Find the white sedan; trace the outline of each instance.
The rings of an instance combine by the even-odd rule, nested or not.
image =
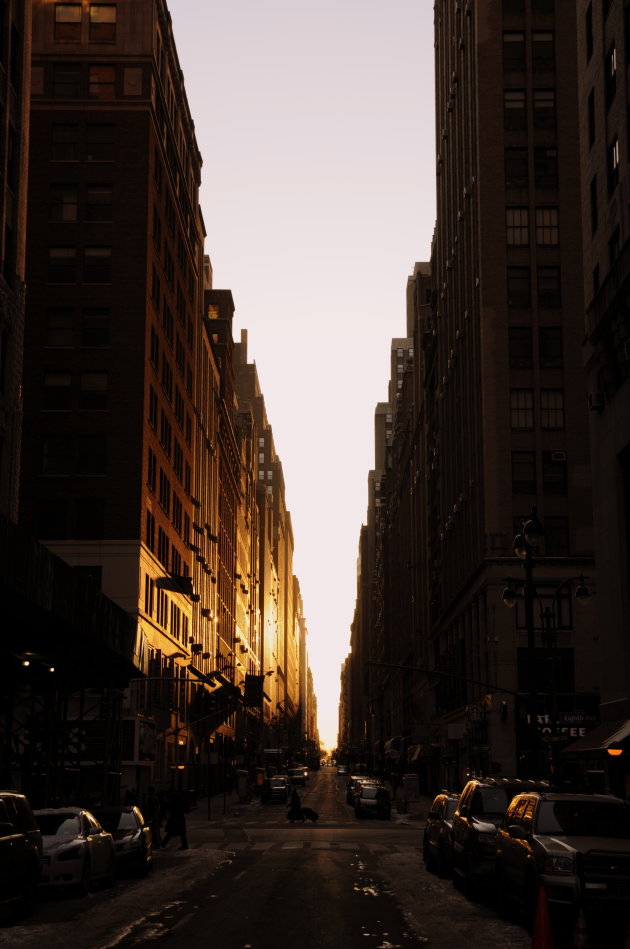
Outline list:
[[[114,881],[114,844],[112,834],[104,830],[94,816],[87,810],[75,807],[43,809],[33,811],[42,835],[43,849],[43,859],[39,884],[48,886],[78,887],[83,894],[88,893],[93,882],[99,880],[110,886]]]

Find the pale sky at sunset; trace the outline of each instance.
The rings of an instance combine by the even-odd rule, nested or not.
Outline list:
[[[245,327],[249,336],[249,361],[255,361],[284,474],[295,539],[294,570],[300,581],[309,633],[309,654],[319,706],[320,738],[329,748],[336,745],[340,666],[349,649],[349,631],[355,603],[359,530],[366,517],[368,472],[374,465],[373,417],[376,403],[387,399],[390,339],[405,334],[405,289],[415,261],[428,260],[435,215],[433,0],[270,0],[167,0],[203,164],[201,201],[216,289],[231,289],[236,306],[235,339]]]

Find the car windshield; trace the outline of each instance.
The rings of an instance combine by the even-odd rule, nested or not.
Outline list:
[[[540,806],[536,824],[536,834],[555,835],[588,836],[630,839],[630,807],[622,803],[599,801],[543,801]]]
[[[97,816],[104,828],[111,832],[118,830],[133,830],[137,829],[137,821],[135,815],[132,811],[98,811]]]
[[[508,802],[505,790],[501,788],[483,788],[481,796],[482,804],[480,808],[475,807],[475,813],[478,815],[501,815],[505,812]]]
[[[458,804],[458,799],[453,800],[447,799],[446,801],[444,817],[446,819],[451,819],[456,811]]]
[[[43,836],[74,837],[80,835],[80,816],[73,814],[64,813],[62,814],[39,814],[37,818],[40,830]]]
[[[387,791],[384,792],[383,789],[372,786],[367,785],[362,787],[361,794],[362,799],[381,799],[387,796]]]

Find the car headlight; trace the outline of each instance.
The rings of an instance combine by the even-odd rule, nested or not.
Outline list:
[[[79,859],[82,853],[82,849],[80,845],[76,845],[69,848],[59,852],[57,860],[61,861],[68,860],[74,860]]]
[[[575,856],[570,854],[568,855],[545,855],[542,860],[541,865],[543,872],[550,873],[567,874],[571,874],[575,872]]]

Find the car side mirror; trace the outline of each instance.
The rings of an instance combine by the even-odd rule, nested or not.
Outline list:
[[[16,833],[16,830],[14,826],[11,822],[0,822],[0,836],[10,836]]]
[[[508,825],[508,834],[510,838],[520,840],[524,840],[528,838],[528,834],[526,830],[520,825]]]

